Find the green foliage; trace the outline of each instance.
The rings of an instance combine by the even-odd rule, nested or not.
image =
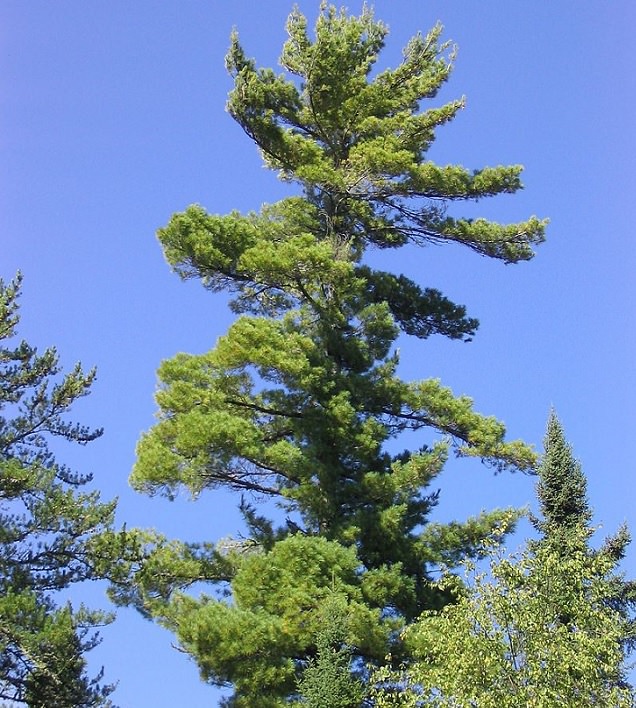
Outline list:
[[[633,637],[633,583],[626,583],[616,569],[629,538],[624,530],[597,551],[589,548],[591,511],[585,496],[586,482],[579,465],[574,460],[555,414],[551,413],[537,488],[543,518],[534,522],[545,533],[539,541],[529,541],[523,553],[506,558],[497,546],[490,551],[488,572],[477,572],[473,562],[464,563],[467,570],[465,582],[447,572],[438,584],[453,595],[456,601],[437,611],[428,610],[405,632],[405,640],[411,647],[415,659],[402,673],[383,669],[375,674],[378,708],[397,706],[431,706],[461,708],[498,708],[572,706],[633,707],[636,695],[626,680],[625,648]]]
[[[20,276],[11,283],[0,282],[0,472],[0,699],[39,708],[67,708],[85,706],[110,705],[106,697],[113,689],[99,685],[100,678],[86,678],[83,653],[95,645],[97,639],[91,629],[109,619],[102,614],[55,604],[56,593],[74,583],[98,577],[93,567],[89,548],[92,538],[113,524],[114,503],[101,504],[96,493],[78,491],[90,478],[77,475],[56,460],[49,446],[53,437],[84,445],[101,435],[101,431],[68,422],[64,417],[74,402],[89,392],[96,372],[84,373],[79,365],[60,380],[55,380],[60,371],[56,350],[48,349],[41,355],[24,341],[14,346],[9,345],[19,321],[18,306]]]
[[[551,411],[544,442],[544,454],[538,470],[539,476],[537,491],[542,518],[532,518],[534,525],[543,534],[539,544],[551,546],[555,553],[561,553],[565,558],[572,548],[572,531],[578,531],[581,551],[594,556],[597,552],[590,548],[589,541],[595,530],[590,526],[592,514],[587,498],[587,482],[580,465],[574,458],[570,447],[565,439],[562,427],[554,411]],[[636,646],[636,581],[626,580],[619,574],[612,577],[612,590],[606,593],[606,603],[614,610],[620,612],[624,620],[622,643],[625,649],[632,651]],[[612,536],[605,539],[600,553],[617,564],[622,560],[631,538],[627,529],[624,525]]]
[[[175,631],[183,648],[198,658],[203,678],[219,684],[232,680],[240,699],[231,705],[243,706],[260,705],[265,696],[271,697],[274,705],[279,705],[279,696],[295,692],[297,672],[296,659],[313,655],[324,620],[323,611],[335,591],[348,608],[348,640],[367,655],[381,658],[389,635],[396,623],[382,616],[373,579],[359,576],[360,563],[354,550],[323,538],[295,534],[279,542],[268,553],[256,548],[247,552],[232,582],[233,603],[227,604],[205,595],[196,600],[184,593],[174,593],[163,612],[163,622]]]
[[[371,73],[388,31],[368,10],[353,18],[323,3],[313,39],[308,36],[306,19],[296,10],[290,15],[281,63],[288,76],[257,68],[233,35],[226,63],[234,82],[227,109],[258,146],[267,166],[300,188],[300,194],[248,214],[211,215],[197,204],[174,216],[158,234],[168,262],[182,278],[198,278],[211,291],[230,291],[237,320],[211,351],[200,355],[180,354],[160,365],[159,422],[140,438],[131,483],[142,492],[172,496],[184,487],[195,497],[207,490],[228,488],[239,492],[247,529],[245,538],[202,547],[140,538],[149,554],[145,563],[120,567],[121,581],[113,595],[170,627],[210,682],[232,684],[236,692],[228,705],[287,705],[314,654],[320,600],[334,590],[346,598],[351,611],[351,666],[384,662],[385,655],[404,656],[399,630],[426,609],[447,603],[448,592],[429,583],[432,567],[480,555],[484,540],[497,538],[511,530],[517,516],[509,510],[495,510],[463,523],[429,525],[429,516],[439,499],[434,484],[449,455],[478,457],[497,470],[532,470],[537,458],[524,443],[506,441],[504,425],[475,411],[470,398],[455,395],[435,379],[407,382],[399,378],[396,339],[403,333],[422,339],[437,334],[461,341],[472,338],[478,321],[434,288],[423,288],[405,276],[373,269],[364,259],[368,248],[393,248],[451,241],[505,262],[526,261],[543,238],[545,224],[535,218],[511,226],[452,216],[455,204],[519,190],[521,167],[486,167],[472,172],[460,166],[437,166],[425,157],[438,129],[463,107],[461,99],[442,106],[432,103],[452,70],[453,47],[440,41],[441,27],[410,41],[398,68]],[[417,448],[396,454],[396,441],[404,432],[418,435]],[[195,599],[191,590],[202,581],[215,592]]]
[[[579,463],[573,458],[572,452],[564,437],[562,427],[553,410],[549,418],[544,444],[545,450],[539,470],[539,480],[537,491],[543,521],[536,520],[535,525],[547,537],[555,537],[563,533],[567,534],[573,527],[588,525],[591,519],[591,513],[586,496],[586,480]]]
[[[352,647],[348,643],[351,622],[347,602],[343,597],[334,593],[325,600],[319,615],[321,623],[316,635],[316,655],[304,672],[299,688],[302,698],[302,704],[310,708],[359,708],[364,696],[364,688],[360,680],[351,674]]]
[[[437,612],[428,611],[406,634],[415,658],[404,674],[379,673],[376,678],[384,687],[377,697],[377,708],[395,706],[432,706],[460,708],[500,708],[570,706],[632,707],[634,695],[630,687],[613,679],[622,669],[621,642],[626,628],[623,616],[607,605],[606,598],[612,593],[614,562],[603,555],[592,556],[575,548],[565,557],[549,544],[510,559],[493,550],[488,573],[470,573],[465,585],[449,574],[441,582],[441,586],[455,594],[458,601]]]

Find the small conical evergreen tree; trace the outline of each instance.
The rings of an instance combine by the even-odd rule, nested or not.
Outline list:
[[[334,594],[326,599],[320,611],[322,624],[316,635],[316,654],[305,670],[299,683],[302,704],[309,708],[360,708],[364,695],[364,688],[359,678],[352,674],[353,649],[348,643],[350,633],[349,628],[349,618],[346,598]]]
[[[566,533],[575,527],[588,527],[591,520],[591,512],[587,498],[587,482],[580,465],[573,455],[570,445],[566,442],[563,430],[555,412],[551,410],[544,441],[544,453],[539,469],[539,481],[537,485],[537,493],[542,519],[535,519],[535,526],[547,537]]]

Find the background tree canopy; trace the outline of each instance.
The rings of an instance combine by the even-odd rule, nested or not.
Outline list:
[[[25,341],[15,342],[21,277],[8,284],[0,280],[0,700],[36,708],[60,708],[107,705],[112,686],[100,686],[101,675],[92,680],[86,675],[84,653],[98,643],[94,628],[108,621],[106,614],[60,601],[60,591],[82,581],[98,578],[91,552],[91,539],[112,526],[115,503],[100,503],[98,493],[80,491],[91,476],[77,474],[58,461],[52,450],[55,438],[82,445],[95,440],[103,432],[66,421],[66,415],[75,401],[88,394],[96,372],[84,373],[79,365],[61,379],[57,353],[52,347],[41,354]]]

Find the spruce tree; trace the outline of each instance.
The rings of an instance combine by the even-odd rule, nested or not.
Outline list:
[[[591,512],[587,499],[587,483],[579,463],[574,459],[571,448],[565,439],[562,427],[554,411],[550,412],[544,443],[544,453],[539,469],[539,480],[537,486],[537,493],[542,519],[534,519],[534,524],[543,534],[545,538],[556,537],[564,534],[578,526],[587,529],[591,520]]]
[[[84,445],[100,436],[102,431],[69,422],[65,416],[76,401],[89,393],[96,372],[84,373],[79,365],[61,379],[57,352],[51,347],[41,354],[26,342],[13,342],[19,320],[18,302],[21,280],[20,275],[11,283],[0,282],[0,701],[37,708],[70,708],[111,705],[107,697],[113,688],[100,685],[101,676],[88,678],[84,654],[97,643],[95,628],[108,620],[106,615],[61,602],[59,593],[73,584],[100,577],[93,563],[91,542],[112,527],[115,503],[100,503],[98,493],[81,491],[91,476],[77,474],[57,460],[52,450],[54,440]]]
[[[535,217],[512,225],[455,215],[455,205],[521,189],[520,166],[487,167],[472,171],[456,165],[439,166],[426,157],[437,131],[464,107],[461,99],[438,105],[434,99],[451,74],[454,47],[441,39],[441,26],[411,39],[397,68],[371,73],[388,33],[367,8],[356,18],[323,3],[311,39],[304,15],[294,9],[280,60],[287,76],[256,67],[233,34],[226,64],[234,83],[227,110],[259,148],[266,165],[298,188],[298,194],[249,214],[213,215],[197,204],[176,215],[158,233],[167,261],[181,278],[198,278],[208,290],[231,292],[236,321],[210,352],[199,355],[179,354],[159,367],[159,422],[141,438],[131,482],[140,491],[171,496],[184,487],[195,497],[216,487],[236,490],[247,525],[240,537],[214,545],[160,544],[128,587],[113,590],[120,602],[131,602],[175,632],[183,649],[195,658],[206,681],[234,686],[233,706],[280,706],[297,697],[298,678],[318,653],[319,607],[331,591],[346,599],[351,619],[348,641],[354,670],[362,675],[368,662],[383,663],[390,652],[396,661],[405,658],[399,630],[426,609],[445,604],[448,595],[430,585],[430,569],[478,554],[485,538],[507,532],[515,520],[508,510],[493,510],[461,523],[433,524],[428,519],[439,498],[435,482],[449,455],[478,457],[497,470],[531,470],[536,456],[522,442],[506,442],[504,425],[474,411],[470,398],[455,395],[434,378],[409,383],[399,378],[396,339],[403,333],[423,340],[433,335],[468,341],[479,322],[437,290],[368,265],[367,251],[451,242],[509,264],[527,260],[544,237],[544,223]],[[396,440],[405,432],[417,435],[417,448],[396,453]],[[206,580],[213,594],[195,598],[186,589]],[[230,589],[232,603],[221,596]]]
[[[628,529],[624,525],[614,534],[605,539],[600,549],[594,549],[590,542],[595,529],[591,526],[592,514],[587,498],[587,481],[580,464],[574,457],[555,412],[551,410],[544,441],[544,452],[538,471],[537,495],[542,517],[531,517],[535,527],[541,532],[541,539],[534,543],[538,546],[548,546],[554,554],[565,559],[573,554],[582,553],[590,557],[597,556],[605,557],[612,568],[616,568],[624,556],[631,539]],[[621,614],[624,620],[621,642],[625,649],[631,652],[636,645],[636,581],[625,580],[619,572],[611,576],[612,591],[606,591],[604,600],[608,606]],[[568,610],[564,608],[562,620],[566,625],[570,620]]]

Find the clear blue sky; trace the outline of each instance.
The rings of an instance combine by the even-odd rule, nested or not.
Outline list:
[[[104,438],[83,450],[61,449],[60,458],[93,474],[105,498],[120,496],[119,520],[191,540],[214,540],[238,531],[234,498],[212,492],[194,503],[185,498],[170,503],[137,495],[126,486],[137,438],[153,422],[155,374],[159,362],[179,351],[200,352],[210,349],[232,319],[221,298],[205,292],[195,283],[182,284],[167,268],[153,233],[175,212],[196,201],[215,213],[255,208],[284,194],[274,174],[263,169],[255,147],[223,110],[230,83],[222,65],[230,31],[236,24],[246,50],[262,65],[275,65],[292,0],[134,0],[1,0],[0,21],[0,276],[8,279],[20,268],[25,276],[21,334],[35,345],[57,345],[66,368],[78,360],[98,367],[99,377],[92,396],[75,408],[76,419],[106,428]],[[608,533],[626,520],[636,532],[634,438],[636,427],[635,203],[636,11],[628,0],[529,2],[454,0],[376,0],[376,14],[392,28],[380,65],[395,65],[409,36],[440,21],[459,46],[457,69],[443,97],[467,95],[467,107],[451,125],[440,130],[432,158],[476,168],[489,164],[523,163],[525,192],[484,202],[481,214],[502,221],[516,221],[533,214],[550,217],[548,240],[531,263],[505,267],[456,248],[433,247],[391,255],[389,265],[465,304],[483,325],[471,345],[440,341],[401,343],[404,378],[440,377],[457,392],[473,396],[477,409],[505,420],[511,437],[520,437],[540,448],[548,409],[554,404],[587,477],[596,522]],[[105,665],[107,679],[120,681],[114,700],[123,708],[200,708],[217,705],[219,693],[199,682],[195,665],[171,647],[172,635],[123,610],[93,659]],[[498,476],[477,465],[458,461],[444,473],[439,518],[459,518],[499,505],[532,503],[534,480],[523,476]],[[625,569],[636,576],[636,546],[632,548]],[[101,588],[86,593],[92,603],[106,603]],[[298,3],[312,19],[319,2]]]

